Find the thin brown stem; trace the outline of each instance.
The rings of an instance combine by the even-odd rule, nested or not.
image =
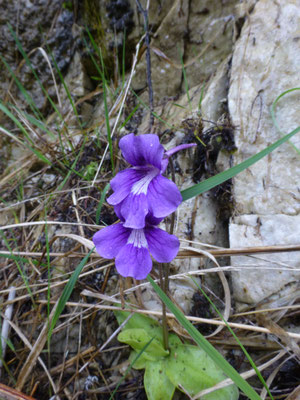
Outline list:
[[[151,133],[154,122],[153,107],[153,91],[152,87],[151,70],[151,64],[150,43],[149,27],[148,16],[148,9],[143,9],[143,8],[139,0],[136,0],[137,5],[139,10],[143,15],[144,21],[145,39],[146,49],[146,56],[147,76],[147,80],[149,96],[150,119],[149,122],[149,130]]]

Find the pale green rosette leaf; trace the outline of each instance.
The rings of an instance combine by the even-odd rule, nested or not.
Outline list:
[[[123,331],[118,335],[118,340],[131,346],[135,351],[139,352],[150,342],[146,349],[143,353],[143,357],[149,360],[154,361],[158,360],[163,357],[165,357],[170,353],[166,350],[165,350],[160,340],[155,338],[151,337],[145,329],[127,329]]]
[[[129,329],[134,329],[139,328],[143,329],[147,331],[151,337],[155,337],[162,342],[163,340],[163,336],[162,329],[160,325],[157,321],[142,314],[135,313],[126,324],[123,328],[122,331]],[[120,326],[130,314],[129,312],[125,311],[113,311],[116,317]]]
[[[146,366],[144,378],[144,385],[148,400],[171,400],[173,396],[175,389],[175,385],[171,382],[166,374],[165,370],[166,368],[165,363],[165,359],[159,361],[153,362],[147,362]]]
[[[217,383],[227,378],[227,377],[222,371],[210,358],[205,351],[196,346],[182,344],[171,347],[171,354],[166,360],[166,374],[173,384],[180,389],[181,385],[192,397],[202,390],[212,387]],[[237,400],[239,396],[238,388],[234,385],[231,385],[225,388],[220,389],[210,394],[203,396],[200,400]]]
[[[147,362],[149,361],[146,354],[146,357],[144,351],[140,356],[138,351],[132,350],[129,357],[129,364],[133,366],[131,367],[138,370],[143,369],[147,368],[146,367]],[[135,359],[137,360],[132,364]],[[139,355],[139,357],[137,356]]]

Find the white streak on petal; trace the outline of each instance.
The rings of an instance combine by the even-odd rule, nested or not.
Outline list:
[[[148,244],[144,233],[144,229],[133,229],[128,239],[127,244],[133,244],[134,247],[141,248],[141,247],[148,248]]]
[[[153,178],[157,176],[159,174],[159,170],[157,168],[153,167],[152,167],[143,178],[142,177],[139,181],[135,182],[131,189],[131,193],[135,195],[144,194],[146,195],[147,193],[148,187]]]

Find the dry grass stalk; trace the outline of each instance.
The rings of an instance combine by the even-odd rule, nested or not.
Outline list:
[[[116,310],[142,314],[158,317],[162,317],[162,313],[160,311],[144,310],[126,307],[125,309],[121,307],[113,306],[109,306],[98,304],[83,303],[71,302],[67,302],[65,305],[75,307],[80,306],[84,308],[93,308],[101,310],[109,310],[113,311]],[[269,329],[262,327],[238,323],[228,322],[227,324],[232,328],[234,328],[256,332],[267,334],[273,334]],[[225,322],[217,320],[190,316],[186,316],[187,319],[192,322],[199,323],[221,326],[226,326]],[[292,332],[285,332],[290,337],[300,341],[300,334]],[[93,293],[85,290],[81,294],[85,296],[89,296],[97,298],[97,293]],[[169,313],[165,313],[168,318],[176,318],[173,314]],[[37,302],[40,304],[45,304],[47,303],[44,299]]]
[[[57,300],[49,316],[49,321],[46,320],[40,333],[35,343],[32,347],[27,340],[27,346],[31,348],[31,350],[19,374],[16,386],[17,390],[22,390],[23,386],[24,386],[29,375],[34,367],[38,358],[41,363],[41,361],[39,358],[40,354],[44,348],[47,340],[48,334],[49,324],[51,321],[58,305],[58,301]],[[57,389],[53,381],[52,386],[56,394]],[[50,374],[48,377],[50,381]]]

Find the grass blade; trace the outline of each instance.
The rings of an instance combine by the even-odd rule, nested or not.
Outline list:
[[[109,400],[113,400],[116,393],[119,387],[125,379],[128,374],[132,368],[135,363],[140,357],[151,343],[152,342],[154,338],[152,338],[141,350],[136,356],[127,368],[123,376],[118,383],[116,387],[110,397]]]
[[[105,197],[110,187],[110,183],[108,183],[104,188],[102,192],[100,200],[97,208],[96,215],[96,224],[98,225],[100,221],[100,216],[103,203],[105,199]]]
[[[29,285],[28,278],[26,274],[24,271],[22,259],[17,259],[17,258],[14,260],[20,275],[23,281],[29,295],[32,301],[34,307],[35,307],[35,303],[34,299],[33,294]],[[8,240],[5,236],[2,230],[0,228],[0,236],[1,236],[4,243],[8,250],[9,251],[11,252],[11,256],[13,256],[12,252],[13,252]],[[13,234],[12,233],[13,241],[17,248],[17,242]]]
[[[59,76],[61,82],[65,90],[67,96],[72,108],[75,115],[77,119],[77,121],[81,129],[83,128],[81,122],[80,118],[77,111],[76,107],[73,100],[69,89],[58,66],[56,61],[50,49],[47,50],[50,52],[50,53],[53,64]]]
[[[34,144],[31,139],[26,130],[18,120],[8,109],[5,105],[0,102],[0,110],[4,112],[15,124],[22,132],[25,136],[29,143]],[[23,145],[29,149],[42,161],[48,164],[49,165],[51,165],[51,162],[41,153],[33,147],[32,147],[28,144],[25,142],[23,142]],[[14,135],[9,132],[11,136],[15,136]]]
[[[292,88],[285,91],[280,94],[274,101],[271,108],[271,114],[272,120],[274,125],[281,134],[282,132],[277,123],[275,116],[275,109],[279,100],[284,96],[292,92],[300,90],[300,87],[295,87],[297,88]],[[294,144],[290,142],[290,143],[297,153],[300,155],[300,151]]]
[[[88,34],[90,40],[95,50],[99,57],[101,62],[102,70],[100,69],[91,53],[87,44],[85,40],[84,41],[87,48],[90,54],[90,56],[95,65],[100,76],[102,81],[103,93],[104,108],[106,125],[107,135],[109,146],[111,162],[112,169],[113,175],[114,173],[113,148],[111,134],[108,105],[107,96],[107,92],[109,88],[109,85],[105,76],[105,67],[103,58],[101,50],[96,44],[93,37],[87,27],[86,26],[86,30]]]
[[[147,279],[150,283],[157,294],[164,303],[174,315],[183,328],[185,328],[192,338],[211,358],[223,371],[228,377],[232,379],[235,384],[239,387],[250,400],[261,400],[260,396],[253,389],[239,374],[222,356],[204,337],[186,318],[182,312],[177,308],[159,286],[154,282],[152,278],[148,275]]]
[[[11,34],[16,43],[17,47],[25,61],[31,70],[34,76],[40,87],[43,92],[54,110],[61,120],[63,122],[63,118],[61,114],[53,101],[49,95],[48,92],[43,85],[38,76],[30,61],[30,60],[23,48],[21,43],[13,29],[11,25],[8,22],[8,27]]]
[[[263,385],[266,389],[270,397],[270,399],[274,400],[274,399],[264,379],[250,355],[232,329],[224,318],[220,311],[218,309],[213,302],[200,286],[197,282],[192,276],[191,279],[201,292],[225,324],[227,328],[230,332],[244,353],[253,369],[254,369],[258,377]]]
[[[235,176],[241,172],[257,162],[270,153],[282,144],[288,141],[289,139],[300,131],[300,126],[277,141],[260,152],[249,158],[237,165],[210,178],[207,179],[181,192],[183,200],[184,201],[194,197],[213,188],[218,185]]]
[[[93,252],[94,248],[90,250],[90,251],[83,259],[80,263],[76,268],[65,287],[61,296],[58,304],[57,309],[51,321],[51,323],[49,327],[48,336],[48,340],[50,340],[52,333],[53,330],[66,304],[72,293],[79,276],[88,259],[92,252]]]
[[[22,94],[27,103],[30,107],[37,119],[43,120],[43,117],[41,113],[36,106],[31,96],[24,87],[11,68],[4,58],[0,55],[0,58],[3,63],[9,72],[18,88]]]
[[[176,130],[177,128],[161,118],[158,114],[153,111],[152,110],[152,115],[166,126],[171,129]],[[143,107],[149,111],[151,111],[148,105],[145,103],[143,101],[135,92],[132,88],[131,91],[135,97],[136,97],[138,101]]]

